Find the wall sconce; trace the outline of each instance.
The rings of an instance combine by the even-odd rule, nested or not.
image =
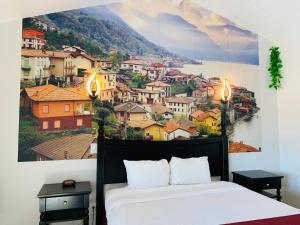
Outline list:
[[[96,78],[96,72],[94,71],[92,75],[90,77],[87,82],[87,88],[89,96],[92,100],[98,99],[96,98],[99,96],[100,90],[100,84],[98,80]]]
[[[221,130],[222,136],[226,136],[226,132],[227,118],[227,114],[228,104],[232,94],[231,92],[231,88],[227,79],[226,78],[223,82],[223,85],[221,91]]]
[[[231,93],[231,88],[227,79],[226,78],[223,82],[223,86],[221,90],[221,99],[222,101],[227,103],[230,99],[232,94]]]

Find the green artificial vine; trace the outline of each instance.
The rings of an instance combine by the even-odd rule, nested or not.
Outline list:
[[[280,57],[280,54],[279,47],[274,47],[270,48],[270,64],[268,70],[270,73],[271,81],[271,85],[270,83],[269,88],[279,89],[281,86],[281,80],[283,77],[281,71],[281,70],[283,66],[282,61]]]

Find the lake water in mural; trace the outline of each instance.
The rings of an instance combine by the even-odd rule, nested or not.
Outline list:
[[[167,0],[128,0],[117,3],[55,13],[23,19],[20,87],[19,161],[67,160],[96,158],[95,153],[91,149],[91,144],[97,141],[97,122],[94,117],[105,119],[105,137],[112,139],[120,139],[154,141],[190,140],[220,135],[221,109],[220,93],[223,79],[228,79],[232,89],[232,97],[229,104],[228,115],[228,133],[230,140],[230,153],[261,151],[261,129],[260,106],[258,36],[250,31],[237,25],[190,0],[177,1]],[[87,85],[91,84],[93,91],[99,83],[98,97],[93,101],[88,94]]]

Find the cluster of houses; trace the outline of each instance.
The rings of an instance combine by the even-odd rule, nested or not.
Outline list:
[[[22,50],[21,83],[33,85],[21,90],[21,107],[29,107],[33,117],[37,119],[40,131],[48,132],[53,131],[72,130],[80,128],[92,128],[92,119],[94,112],[92,101],[87,94],[86,85],[91,69],[97,70],[96,78],[102,87],[98,98],[103,101],[107,101],[113,104],[115,117],[118,123],[137,130],[142,131],[146,140],[160,141],[165,140],[187,140],[201,135],[220,134],[220,90],[222,83],[218,76],[206,79],[201,75],[185,74],[176,69],[169,68],[160,62],[143,60],[133,57],[120,63],[117,69],[112,70],[113,62],[108,59],[96,59],[78,46],[62,46],[62,50],[56,51],[44,50],[46,41],[42,32],[31,29],[24,29],[23,34]],[[87,154],[90,144],[96,139],[90,135],[80,135],[76,138],[81,137],[80,154],[71,149],[65,150],[69,146],[66,140],[73,141],[72,137],[54,139],[34,147],[33,151],[37,152],[37,160],[65,159],[78,158],[89,158],[93,154]],[[254,93],[245,88],[232,86],[233,96],[229,109],[229,117],[232,123],[238,118],[248,115],[256,108]],[[196,83],[196,87],[190,96],[185,93],[172,96],[172,84],[187,84],[192,80]],[[149,81],[144,88],[132,88],[129,84],[132,78],[128,76],[128,72],[137,73]],[[51,78],[55,78],[59,83],[55,85],[49,82]],[[205,110],[209,100],[211,106]],[[59,156],[53,156],[56,152]]]

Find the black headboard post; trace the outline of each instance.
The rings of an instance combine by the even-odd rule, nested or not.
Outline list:
[[[97,163],[96,174],[97,172],[96,179],[96,225],[102,225],[104,220],[104,188],[103,190],[104,184],[104,152],[105,154],[104,147],[105,143],[104,126],[104,121],[100,119],[99,121],[98,119],[98,127],[99,127],[98,131],[97,158]]]
[[[228,100],[226,101],[221,100],[221,135],[223,147],[222,146],[223,152],[223,169],[224,177],[221,177],[221,179],[225,181],[229,181],[229,171],[228,152],[228,139],[226,127],[228,118],[227,119],[228,102],[229,104]]]
[[[222,167],[223,167],[222,171],[223,171],[221,178],[222,181],[229,181],[229,167],[228,150],[228,136],[226,134],[222,134],[221,139],[222,137],[222,156],[223,160],[222,161],[223,163]]]

